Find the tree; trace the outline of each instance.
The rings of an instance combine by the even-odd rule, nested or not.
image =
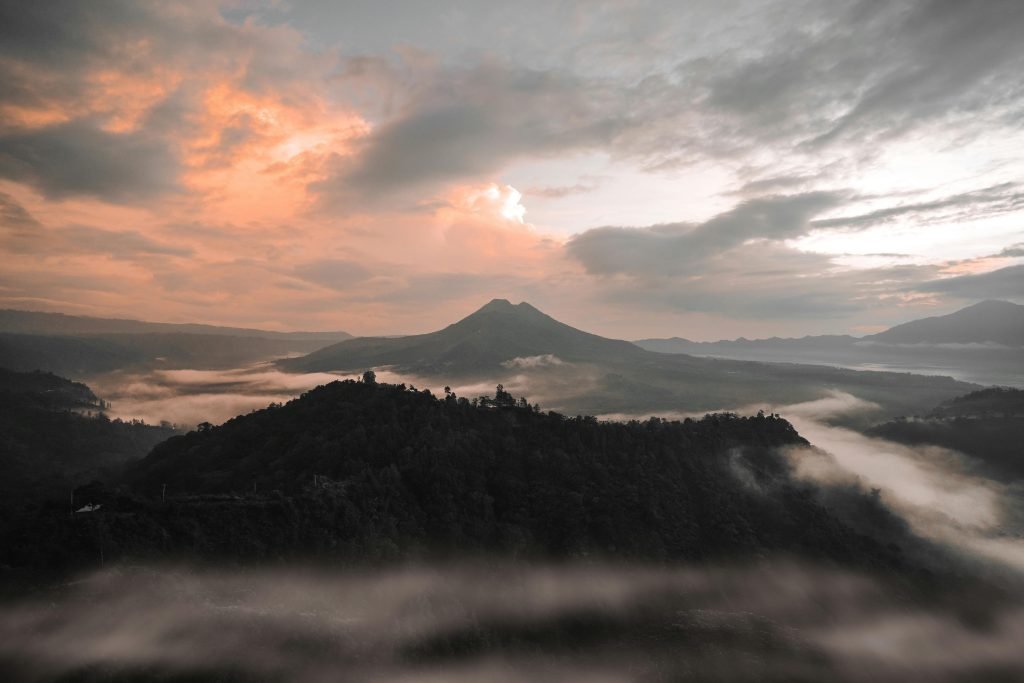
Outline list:
[[[376,373],[372,370],[368,370],[363,373],[362,379],[363,383],[372,385],[376,383]]]
[[[499,407],[514,407],[516,404],[516,399],[509,392],[505,391],[502,384],[497,384],[494,402],[494,404]]]

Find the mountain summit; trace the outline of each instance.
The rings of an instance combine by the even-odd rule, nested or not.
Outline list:
[[[299,371],[361,370],[368,367],[395,366],[404,370],[422,372],[475,372],[496,368],[515,359],[550,355],[566,361],[595,362],[617,360],[645,354],[640,348],[626,341],[608,339],[576,329],[552,318],[526,302],[514,304],[504,299],[494,299],[470,315],[443,329],[432,333],[396,338],[365,337],[340,342],[300,358],[282,360],[279,365],[288,370]]]
[[[1015,347],[1024,346],[1024,307],[1007,301],[986,300],[947,315],[926,318],[898,325],[878,334],[865,338],[875,341],[899,344],[945,344],[994,343]]]

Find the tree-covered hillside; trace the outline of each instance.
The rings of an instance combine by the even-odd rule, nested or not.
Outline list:
[[[108,478],[116,474],[116,468],[131,460],[141,458],[155,445],[176,432],[170,428],[109,419],[102,415],[102,403],[87,386],[47,373],[21,373],[0,369],[0,506],[16,508],[25,503],[56,497],[67,501],[73,488],[95,477]]]
[[[889,421],[874,427],[869,434],[911,445],[933,445],[955,450],[973,457],[975,469],[978,473],[1006,482],[1024,479],[1024,390],[994,387],[964,395],[942,403],[926,415]]]
[[[589,417],[568,417],[523,406],[504,391],[487,401],[435,396],[400,385],[347,381],[322,386],[290,402],[167,440],[127,472],[126,481],[138,499],[132,502],[109,493],[103,514],[73,521],[44,515],[31,523],[87,558],[99,555],[96,544],[104,545],[106,557],[160,555],[251,557],[330,556],[357,560],[422,553],[475,554],[494,552],[532,557],[604,556],[688,560],[781,552],[860,565],[891,566],[902,561],[892,542],[910,539],[903,525],[873,496],[851,489],[822,489],[794,481],[779,447],[805,443],[788,422],[775,416],[710,415],[700,420],[603,423]],[[43,550],[22,538],[9,544],[30,555]]]

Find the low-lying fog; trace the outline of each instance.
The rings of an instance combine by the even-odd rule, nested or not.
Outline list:
[[[906,520],[916,533],[983,561],[996,561],[1001,565],[1024,572],[1024,491],[1017,485],[1011,486],[970,473],[969,457],[948,449],[925,445],[909,446],[866,436],[856,431],[830,424],[832,418],[879,411],[878,406],[846,393],[831,391],[818,400],[785,406],[756,405],[727,409],[740,414],[751,414],[760,409],[770,410],[787,419],[812,446],[788,449],[786,454],[792,463],[798,477],[827,484],[858,483],[865,489],[879,489],[883,502]],[[664,412],[657,415],[670,419],[700,416],[690,413]],[[602,416],[607,419],[626,419],[639,416],[618,414]]]
[[[161,369],[144,372],[112,372],[92,378],[87,382],[97,395],[112,404],[107,414],[124,419],[141,419],[152,424],[167,421],[188,429],[202,422],[219,424],[235,416],[264,408],[271,403],[285,402],[314,387],[337,380],[358,378],[362,373],[288,373],[277,370],[270,361],[242,368],[222,370]],[[514,359],[505,365],[514,375],[504,380],[506,389],[517,396],[526,396],[532,401],[540,401],[545,408],[556,407],[558,398],[586,388],[591,375],[581,367],[563,363],[552,355]],[[375,370],[378,381],[388,383],[404,383],[442,395],[445,383],[437,380],[396,373],[385,368]],[[457,394],[468,398],[494,394],[495,382],[452,383],[451,387]]]
[[[266,570],[262,571],[112,568],[37,597],[0,605],[0,674],[16,680],[146,680],[427,681],[796,681],[912,681],[1020,680],[1024,673],[1024,610],[1020,604],[993,596],[965,595],[923,600],[903,585],[837,571],[779,562],[744,568],[663,568],[583,565],[539,566],[534,565],[406,567],[380,571]]]

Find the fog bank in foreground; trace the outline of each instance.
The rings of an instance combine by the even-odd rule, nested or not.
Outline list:
[[[1024,655],[1018,645],[1024,634],[1024,611],[1016,602],[985,593],[933,594],[857,575],[780,562],[751,568],[667,568],[573,565],[530,567],[524,565],[411,567],[376,572],[291,570],[263,571],[113,568],[86,577],[38,597],[0,606],[0,672],[10,679],[91,681],[228,677],[232,680],[349,681],[557,681],[800,680],[871,681],[1015,679],[1024,674]]]

